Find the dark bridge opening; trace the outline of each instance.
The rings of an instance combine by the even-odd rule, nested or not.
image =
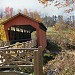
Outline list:
[[[33,27],[29,25],[21,25],[15,26],[15,25],[9,28],[8,29],[9,40],[11,44],[13,44],[17,42],[24,42],[32,40],[31,39],[31,34],[34,30],[35,31],[37,30]]]

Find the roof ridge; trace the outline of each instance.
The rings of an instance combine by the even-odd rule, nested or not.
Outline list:
[[[4,24],[5,23],[18,16],[21,15],[28,18],[33,20],[39,23],[41,23],[41,22],[29,16],[23,14],[19,12],[19,13],[9,18],[0,24]]]

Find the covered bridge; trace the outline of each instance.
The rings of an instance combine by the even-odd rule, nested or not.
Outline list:
[[[44,24],[32,18],[27,16],[20,13],[18,13],[18,14],[10,18],[2,23],[4,26],[5,31],[6,35],[7,41],[14,42],[19,42],[28,41],[32,39],[31,37],[31,33],[35,31],[36,31],[36,35],[37,39],[36,38],[37,43],[37,47],[40,46],[42,46],[44,49],[46,46],[46,30],[47,30],[45,26],[43,25]]]

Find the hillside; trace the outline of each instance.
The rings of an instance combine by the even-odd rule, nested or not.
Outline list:
[[[75,31],[71,29],[63,30],[55,30],[55,28],[53,27],[48,27],[47,34],[47,39],[49,39],[57,44],[62,47],[67,47],[65,46],[71,45],[75,46]]]
[[[59,46],[60,48],[60,52],[53,57],[54,58],[47,61],[47,62],[43,67],[43,71],[44,75],[48,75],[46,74],[53,75],[75,75],[75,31],[71,29],[63,30],[55,30],[55,28],[53,27],[48,27],[47,34],[47,38],[49,42],[48,42],[47,46],[47,50],[51,51],[49,52],[47,58],[48,58],[52,57],[50,56],[55,54],[52,53],[56,53],[58,52],[55,52],[59,50]]]

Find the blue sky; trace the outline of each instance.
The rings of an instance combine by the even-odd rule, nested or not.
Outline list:
[[[42,14],[51,16],[52,15],[59,15],[57,14],[62,15],[63,14],[63,10],[62,7],[59,11],[58,8],[54,7],[53,3],[51,6],[49,4],[48,6],[44,8],[44,6],[37,1],[39,0],[0,0],[0,9],[5,9],[3,8],[10,6],[8,7],[13,7],[15,11],[19,9],[23,10],[25,8],[32,11],[37,11],[41,13]]]

